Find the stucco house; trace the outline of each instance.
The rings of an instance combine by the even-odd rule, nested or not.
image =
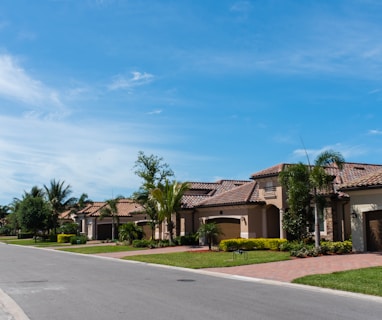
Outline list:
[[[353,248],[354,251],[362,252],[367,251],[382,251],[382,170],[370,173],[359,178],[348,182],[341,186],[340,190],[347,193],[349,195],[350,203],[350,211]]]
[[[88,240],[95,240],[93,239],[102,240],[111,239],[112,227],[112,217],[107,217],[101,218],[101,210],[107,206],[107,202],[96,202],[89,204],[84,208],[76,213],[73,218],[79,225],[81,233],[87,236]],[[134,222],[139,225],[143,226],[145,232],[149,231],[147,225],[145,212],[142,206],[130,199],[120,199],[117,204],[118,215],[120,224],[130,222]]]
[[[282,226],[282,216],[288,209],[288,205],[285,191],[278,181],[279,174],[290,164],[282,163],[252,174],[248,180],[221,180],[214,182],[190,182],[189,187],[182,199],[182,206],[178,213],[172,217],[175,224],[175,236],[189,235],[195,233],[201,224],[207,222],[214,222],[218,224],[223,232],[220,239],[261,237],[270,238],[287,238]],[[328,174],[333,177],[332,189],[327,195],[327,204],[320,222],[320,232],[322,239],[341,241],[352,238],[355,251],[374,250],[382,250],[382,165],[346,162],[340,171],[334,164],[325,168]],[[111,237],[111,217],[100,218],[102,208],[106,206],[106,202],[96,202],[79,211],[74,218],[80,225],[81,232],[91,239],[106,239]],[[141,206],[130,199],[121,199],[118,205],[120,223],[133,222],[143,227],[147,239],[151,237],[151,230],[148,224],[149,218]],[[155,229],[155,239],[166,239],[168,235],[165,221]],[[373,242],[368,237],[379,238],[379,242]]]
[[[278,180],[279,173],[289,164],[282,163],[250,175],[250,180],[246,181],[224,180],[213,183],[191,182],[189,191],[185,194],[182,209],[177,220],[177,230],[180,235],[195,232],[201,224],[207,221],[216,223],[220,226],[223,233],[221,239],[227,238],[274,237],[286,238],[286,235],[282,227],[282,217],[288,208],[286,194]],[[328,240],[339,241],[348,239],[352,236],[350,201],[348,194],[343,191],[339,190],[340,186],[347,184],[354,180],[382,169],[382,165],[351,163],[345,163],[341,171],[334,164],[325,168],[327,173],[333,176],[332,190],[327,195],[327,206],[320,222],[321,237]]]

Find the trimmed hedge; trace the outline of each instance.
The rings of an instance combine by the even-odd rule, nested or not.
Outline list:
[[[224,251],[247,250],[245,251],[256,250],[279,250],[281,245],[287,242],[287,239],[271,238],[253,238],[245,239],[239,238],[241,239],[230,239],[222,240],[219,245],[219,248]]]
[[[70,239],[70,243],[73,245],[81,244],[85,244],[87,243],[87,239],[85,235],[84,237],[83,235],[81,236],[72,236]]]
[[[76,236],[75,234],[58,234],[57,237],[57,243],[70,243],[70,239],[73,237],[77,237]]]

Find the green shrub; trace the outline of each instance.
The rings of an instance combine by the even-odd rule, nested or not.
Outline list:
[[[81,244],[85,244],[87,243],[87,239],[86,236],[73,236],[71,237],[70,238],[70,242],[72,245]]]
[[[152,242],[151,240],[143,239],[141,240],[133,240],[132,242],[132,246],[138,248],[143,248],[150,247],[150,245]]]
[[[352,242],[348,240],[341,242],[323,241],[320,243],[321,253],[324,254],[343,254],[352,252]]]
[[[280,246],[288,241],[286,239],[272,238],[253,238],[245,239],[239,238],[241,239],[230,239],[222,240],[219,245],[219,248],[224,251],[247,250],[245,251],[256,250],[280,250]]]
[[[75,237],[77,235],[73,234],[58,234],[57,237],[57,242],[60,243],[70,243],[70,241],[71,237]]]
[[[59,227],[57,231],[58,233],[69,234],[77,234],[77,233],[79,230],[79,225],[76,223],[65,222]]]
[[[198,241],[195,235],[194,234],[190,234],[190,235],[176,237],[174,240],[174,242],[178,245],[197,245],[198,243]]]

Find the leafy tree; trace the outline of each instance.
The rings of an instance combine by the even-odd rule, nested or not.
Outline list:
[[[222,232],[218,225],[216,223],[212,222],[211,223],[207,223],[201,224],[196,234],[197,238],[206,238],[208,245],[210,251],[212,249],[212,245],[214,242]]]
[[[287,231],[298,239],[302,239],[306,236],[308,232],[307,228],[311,221],[310,216],[310,205],[313,201],[314,207],[315,243],[316,248],[320,246],[320,237],[319,214],[323,215],[323,210],[325,206],[326,198],[328,193],[332,192],[332,186],[333,176],[327,173],[326,168],[334,164],[340,171],[345,161],[341,154],[331,150],[320,153],[315,161],[313,166],[311,165],[306,166],[301,163],[287,166],[284,171],[280,173],[279,180],[286,190],[288,200],[289,209],[284,216],[283,221],[283,226]]]
[[[152,197],[156,202],[156,206],[158,213],[158,220],[161,222],[166,220],[167,224],[167,229],[169,233],[169,241],[171,245],[173,242],[173,235],[174,223],[172,219],[173,214],[177,214],[178,209],[180,209],[181,205],[181,201],[183,196],[185,192],[188,188],[188,182],[181,183],[174,181],[170,183],[167,179],[164,185],[160,187],[154,189],[150,192]]]
[[[311,192],[309,172],[309,168],[302,163],[291,165],[289,165],[280,173],[279,178],[281,185],[285,187],[289,207],[283,216],[283,227],[293,239],[302,240],[308,236],[308,227],[311,222],[310,206],[311,198]]]
[[[338,169],[342,170],[345,161],[343,156],[338,152],[332,150],[328,150],[323,152],[315,159],[314,166],[310,168],[310,179],[313,190],[314,204],[315,228],[315,246],[318,248],[320,245],[320,235],[319,216],[319,212],[323,213],[323,209],[325,206],[326,199],[325,194],[332,191],[333,176],[329,174],[325,171],[325,167],[330,165],[335,164]]]
[[[0,226],[3,226],[5,224],[6,218],[10,212],[10,210],[9,206],[4,206],[0,205]]]
[[[101,209],[100,214],[100,218],[101,220],[105,218],[106,217],[111,217],[112,219],[112,240],[113,242],[116,238],[116,232],[114,231],[118,230],[119,226],[118,204],[118,202],[123,198],[122,196],[118,196],[118,197],[104,201],[106,202],[106,206]]]
[[[17,210],[17,216],[21,227],[34,232],[35,240],[39,230],[45,231],[47,226],[47,219],[50,214],[50,208],[48,203],[40,196],[35,197],[33,196],[26,196],[20,203]]]
[[[66,210],[75,203],[77,199],[73,197],[68,197],[72,194],[71,185],[65,185],[65,181],[62,181],[54,179],[50,181],[50,187],[44,185],[45,192],[47,199],[50,204],[51,208],[51,217],[49,220],[49,227],[53,229],[56,234],[56,229],[58,225],[58,218],[60,213]]]
[[[141,239],[143,235],[143,231],[141,227],[132,222],[127,222],[129,223],[124,224],[119,227],[119,237],[120,241],[126,241],[131,245],[133,240],[140,239]]]
[[[175,175],[167,163],[163,163],[163,158],[153,155],[147,156],[141,150],[138,154],[138,158],[134,165],[136,169],[135,174],[139,176],[143,181],[143,182],[139,190],[133,194],[134,200],[141,204],[145,210],[146,214],[150,217],[151,238],[154,239],[155,235],[155,228],[158,223],[158,213],[156,203],[150,196],[150,191],[163,185],[165,180]]]

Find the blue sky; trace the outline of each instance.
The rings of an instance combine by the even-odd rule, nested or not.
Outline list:
[[[124,0],[1,0],[0,9],[0,204],[5,205],[35,185],[49,185],[50,179],[63,180],[72,186],[74,197],[86,192],[92,200],[102,201],[117,195],[128,196],[141,185],[133,167],[139,151],[163,157],[180,181],[215,181],[219,179],[247,179],[252,173],[283,162],[306,162],[304,145],[312,161],[324,149],[340,151],[348,162],[382,163],[382,2],[370,0],[289,1],[285,0],[239,1],[231,0],[161,0],[134,1]]]

